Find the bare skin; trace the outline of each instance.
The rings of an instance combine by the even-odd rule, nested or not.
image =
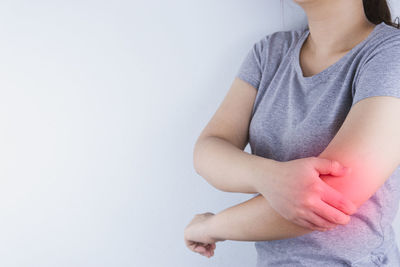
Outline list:
[[[300,63],[304,77],[309,77],[319,73],[336,62],[371,33],[376,25],[368,21],[364,13],[362,1],[356,0],[348,0],[345,4],[343,0],[336,1],[326,0],[293,0],[304,9],[307,15],[310,32],[301,49],[300,54]]]
[[[318,157],[337,161],[352,168],[352,172],[340,178],[322,174],[321,178],[331,187],[342,193],[358,207],[370,197],[384,182],[400,163],[399,155],[400,143],[397,137],[400,133],[400,127],[397,122],[400,111],[400,100],[388,97],[375,97],[361,101],[353,107],[338,133],[323,153]],[[247,156],[240,151],[246,146],[250,111],[256,95],[256,89],[236,80],[215,116],[204,132],[202,141],[198,142],[197,171],[211,183],[236,192],[258,192],[271,190],[270,185],[274,185],[274,190],[279,191],[285,185],[279,183],[290,179],[280,179],[300,169],[299,165],[289,161],[283,164],[268,161],[271,170],[258,168],[262,159],[251,155]],[[313,231],[294,222],[295,218],[287,219],[270,205],[270,201],[260,195],[247,201],[229,208],[215,215],[211,213],[196,215],[185,230],[185,242],[189,249],[208,257],[213,255],[216,242],[226,240],[256,241],[282,239],[306,234]],[[314,75],[331,65],[368,36],[375,25],[371,24],[365,16],[361,0],[294,0],[306,11],[310,31],[310,35],[300,53],[301,66],[305,77]],[[294,210],[294,205],[282,202],[277,193],[269,196],[271,202],[282,204],[280,211]],[[275,183],[259,183],[261,170]],[[309,212],[320,199],[309,197]],[[252,173],[253,177],[243,177],[245,173]],[[378,131],[384,123],[386,131]],[[293,185],[293,194],[299,194]],[[298,217],[308,213],[303,210]],[[245,167],[238,163],[246,161]],[[206,142],[207,136],[213,138]],[[235,171],[230,170],[229,166],[233,167]],[[361,191],[360,184],[364,186]]]
[[[400,138],[400,124],[397,123],[400,112],[400,98],[386,96],[365,98],[359,102],[350,110],[349,114],[337,134],[328,146],[318,157],[329,159],[336,159],[340,158],[345,165],[351,166],[352,170],[341,178],[330,175],[321,175],[321,179],[329,185],[341,192],[355,204],[358,208],[374,194],[400,165]],[[226,240],[249,241],[277,240],[300,236],[312,232],[311,230],[300,226],[284,218],[272,208],[268,201],[259,195],[244,202],[228,208],[217,214],[210,213],[198,214],[185,229],[185,243],[189,249],[204,256],[211,257],[214,253],[217,242]],[[385,126],[385,131],[380,130]]]

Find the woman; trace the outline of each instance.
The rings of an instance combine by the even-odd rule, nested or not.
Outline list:
[[[398,209],[400,193],[400,30],[392,23],[390,11],[385,0],[294,0],[305,10],[308,20],[308,27],[302,30],[280,31],[268,35],[256,42],[245,58],[229,91],[221,105],[196,142],[194,153],[194,165],[197,172],[216,188],[226,192],[259,193],[255,197],[216,214],[211,213],[197,214],[185,229],[184,238],[188,248],[207,257],[213,256],[217,242],[226,240],[255,241],[257,252],[257,266],[400,266],[400,254],[391,224]],[[249,141],[252,154],[243,151]]]

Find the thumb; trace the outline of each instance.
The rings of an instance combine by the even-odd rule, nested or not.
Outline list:
[[[342,176],[349,172],[350,168],[344,166],[337,161],[335,160],[326,159],[322,158],[317,158],[317,159],[314,163],[314,168],[321,174],[330,174],[334,176]]]

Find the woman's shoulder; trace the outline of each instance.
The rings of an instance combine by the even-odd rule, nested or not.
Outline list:
[[[296,42],[302,35],[307,30],[304,28],[300,28],[302,29],[282,30],[274,31],[270,33],[263,36],[260,40],[262,42],[275,45],[275,44],[283,46],[289,46]]]
[[[396,38],[400,37],[400,28],[395,27],[387,24],[383,22],[381,24],[382,28],[381,33],[382,31],[385,35],[389,36],[398,37]]]
[[[386,50],[386,51],[394,49],[400,52],[400,29],[389,25],[382,22],[375,27],[379,27],[374,37],[371,41],[366,44],[366,50],[370,50],[366,53],[370,55],[376,53],[380,53]]]
[[[273,32],[266,34],[256,42],[256,46],[267,55],[272,53],[276,56],[280,54],[283,55],[292,49],[304,33],[306,29],[302,28],[303,29],[283,30],[273,31]]]
[[[364,67],[378,64],[382,68],[390,64],[394,64],[398,65],[400,61],[400,29],[394,27],[386,24],[382,23],[377,26],[379,27],[372,38],[362,46],[357,52],[355,56],[359,58],[359,62],[358,66],[360,72]]]

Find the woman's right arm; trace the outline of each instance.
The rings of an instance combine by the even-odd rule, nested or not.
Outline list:
[[[244,150],[248,142],[248,135],[252,109],[258,91],[248,83],[238,78],[235,78],[230,89],[217,110],[211,119],[201,133],[194,147],[193,156],[193,162],[196,172],[204,178],[213,186],[221,191],[247,193],[257,193],[255,186],[256,180],[263,176],[265,180],[266,173],[260,173],[260,165],[266,165],[263,169],[263,171],[267,170],[267,175],[273,175],[273,171],[276,161],[266,159],[262,157],[245,152]]]
[[[257,91],[253,86],[239,78],[235,78],[230,90],[216,112],[199,137],[194,148],[193,161],[196,172],[204,178],[212,185],[218,189],[228,192],[259,193],[266,198],[274,209],[285,218],[304,227],[311,227],[310,222],[320,226],[323,222],[337,222],[333,217],[345,219],[345,215],[354,210],[354,206],[337,191],[329,187],[320,179],[319,174],[329,174],[342,175],[338,164],[334,165],[331,160],[313,158],[299,159],[288,162],[281,162],[251,154],[243,151],[248,142],[249,123]],[[321,199],[323,195],[330,197],[324,201],[338,209],[329,209]],[[306,216],[310,211],[319,214],[322,218]]]
[[[242,150],[235,146],[227,140],[216,136],[208,136],[197,140],[194,151],[194,165],[197,173],[207,180],[209,183],[219,190],[227,192],[258,193],[258,188],[255,186],[260,183],[260,179],[267,179],[271,176],[276,176],[275,172],[277,165],[277,161],[250,154]]]

